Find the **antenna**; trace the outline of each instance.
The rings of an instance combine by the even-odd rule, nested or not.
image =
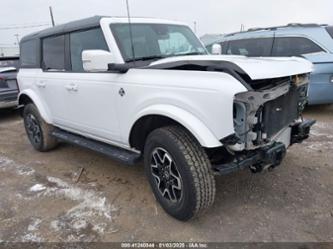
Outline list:
[[[196,35],[197,33],[197,23],[198,22],[194,21],[194,31]]]
[[[55,24],[53,13],[52,7],[50,6],[49,8],[51,20],[52,21],[52,25],[54,28]]]
[[[135,57],[136,59],[135,52],[133,37],[133,34],[131,21],[130,10],[129,4],[129,0],[126,0],[127,12],[129,26],[129,30],[131,45],[133,60],[134,65],[135,63]]]

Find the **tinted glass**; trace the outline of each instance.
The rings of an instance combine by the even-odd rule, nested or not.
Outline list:
[[[109,51],[108,47],[105,40],[101,28],[96,28],[98,29],[86,30],[88,31],[77,32],[70,34],[70,40],[71,60],[72,70],[75,71],[80,72],[84,71],[83,69],[82,56],[82,52],[85,50],[89,50],[93,49],[100,50],[104,50]]]
[[[306,38],[296,37],[281,37],[275,39],[273,51],[273,56],[297,56],[305,54],[314,53],[323,51],[323,49],[321,48],[316,44],[310,40]]]
[[[248,39],[229,41],[229,43],[228,47],[226,51],[226,54],[235,55],[242,55],[251,57],[270,56],[272,47],[273,45],[273,39],[271,38],[257,38],[255,39]]]
[[[54,37],[46,38],[43,41],[43,65],[44,69],[49,70],[64,70],[65,68],[65,41],[64,36],[58,36]]]
[[[6,60],[0,60],[0,67],[11,67],[18,68],[19,64],[19,60],[17,59],[10,59]]]
[[[190,54],[206,54],[206,50],[198,39],[190,29],[185,26],[162,24],[133,24],[132,29],[135,57],[137,59],[156,57],[166,57]],[[129,61],[133,59],[130,31],[128,24],[112,24],[111,28],[114,35],[120,48],[125,61]]]
[[[327,32],[329,33],[333,40],[333,26],[328,26],[330,27],[326,27]]]
[[[30,67],[37,66],[38,62],[38,46],[36,41],[34,40],[29,40],[31,41],[26,41],[21,43],[20,46],[20,53],[21,67]]]

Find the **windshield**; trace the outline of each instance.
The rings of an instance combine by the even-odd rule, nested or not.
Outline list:
[[[19,60],[17,59],[0,59],[0,68],[9,67],[11,67],[18,68]]]
[[[133,39],[135,60],[151,60],[174,56],[187,55],[205,54],[207,53],[205,49],[193,32],[186,26],[162,24],[132,24],[131,26]],[[129,24],[111,24],[111,29],[123,56],[124,60],[127,62],[133,61],[134,58],[132,50]]]

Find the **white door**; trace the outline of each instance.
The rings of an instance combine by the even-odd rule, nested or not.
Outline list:
[[[97,49],[108,50],[101,30],[98,28],[89,30],[75,32],[61,37],[54,37],[43,39],[43,63],[44,71],[39,79],[45,86],[43,90],[43,94],[49,108],[55,124],[61,128],[106,142],[118,142],[120,139],[118,119],[115,107],[115,97],[119,94],[114,83],[117,74],[107,73],[88,73],[83,71],[82,62],[82,50]],[[69,43],[69,47],[64,45]]]

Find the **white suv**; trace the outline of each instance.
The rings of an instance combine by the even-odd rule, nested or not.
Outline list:
[[[55,148],[58,142],[67,142],[95,150],[127,164],[135,164],[144,159],[145,170],[155,196],[167,213],[180,220],[187,220],[197,215],[213,204],[215,196],[215,174],[226,174],[244,168],[250,168],[253,173],[278,166],[284,157],[287,149],[291,144],[300,142],[307,138],[314,121],[303,121],[301,114],[307,101],[308,76],[312,69],[312,63],[300,58],[249,58],[238,56],[208,56],[204,47],[188,26],[177,22],[142,18],[133,18],[130,26],[126,18],[94,17],[48,29],[25,37],[21,42],[21,69],[18,76],[20,89],[19,104],[25,107],[23,113],[25,126],[29,139],[36,150],[43,152]]]

